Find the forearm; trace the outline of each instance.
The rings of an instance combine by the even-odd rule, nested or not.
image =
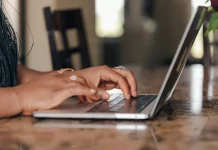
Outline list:
[[[0,96],[1,94],[0,99],[0,118],[10,117],[18,114],[22,112],[22,106],[20,101],[14,89],[15,88],[0,88]]]
[[[44,75],[48,73],[49,72],[41,72],[30,69],[25,67],[21,65],[18,65],[18,71],[17,69],[18,75],[18,84],[23,84],[28,82],[39,77]]]

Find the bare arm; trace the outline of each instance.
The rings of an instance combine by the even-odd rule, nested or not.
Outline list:
[[[59,105],[65,100],[70,97],[74,96],[78,96],[82,95],[91,97],[96,96],[97,90],[88,88],[89,86],[75,80],[70,81],[66,80],[66,76],[56,72],[52,72],[45,75],[41,77],[16,87],[8,88],[0,88],[0,118],[4,118],[12,116],[19,114],[30,115],[37,110],[41,110],[50,109]]]
[[[18,114],[22,112],[22,108],[19,98],[18,98],[16,93],[14,89],[15,88],[0,88],[0,96],[1,94],[0,101],[0,118],[3,118],[13,116]]]
[[[22,112],[22,105],[18,96],[17,95],[16,90],[14,90],[18,87],[14,87],[12,88],[0,88],[0,118],[3,118],[13,116],[18,114]],[[21,65],[18,65],[18,84],[23,84],[28,82],[40,76],[47,74],[46,72],[40,72],[29,69]]]
[[[49,72],[41,72],[30,69],[25,67],[21,65],[18,65],[18,70],[17,68],[18,74],[18,83],[19,85],[22,84],[26,83],[36,78],[44,75],[48,73]]]
[[[126,99],[130,99],[130,94],[133,96],[137,96],[136,82],[134,77],[132,73],[128,70],[112,69],[106,66],[94,67],[86,69],[79,71],[74,71],[73,74],[76,78],[72,79],[70,77],[72,76],[72,72],[66,72],[66,74],[60,74],[56,72],[46,73],[34,71],[18,65],[18,73],[19,83],[23,85],[10,88],[0,88],[0,118],[12,116],[16,115],[20,113],[30,115],[37,110],[41,110],[50,109],[59,105],[65,100],[70,97],[75,96],[83,96],[89,99],[97,100],[100,99],[108,99],[109,97],[108,93],[104,90],[114,88],[121,88],[124,92]],[[104,89],[99,88],[104,87]],[[82,79],[84,79],[84,83]],[[101,85],[104,84],[104,86]]]

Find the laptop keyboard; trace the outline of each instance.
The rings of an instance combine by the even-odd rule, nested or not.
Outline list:
[[[124,97],[125,96],[121,95],[119,96],[118,96],[112,100],[108,101],[103,101],[88,111],[89,112],[111,112],[128,113],[139,113],[147,107],[151,102],[157,98],[157,95],[141,95],[136,98],[132,98],[132,99],[127,101]]]

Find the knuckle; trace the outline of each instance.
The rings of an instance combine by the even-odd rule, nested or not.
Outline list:
[[[86,78],[82,77],[81,78],[85,81],[85,79]]]
[[[84,77],[79,77],[79,78],[84,84],[86,82]]]
[[[100,74],[104,74],[104,76],[106,72],[109,73],[110,71],[110,67],[106,66],[108,65],[104,65],[99,67],[99,72]]]
[[[102,68],[105,69],[109,69],[110,67],[106,65],[103,65]]]
[[[56,76],[60,75],[58,72],[55,71],[47,73],[48,76]]]
[[[60,74],[56,72],[51,72],[53,73],[49,73],[49,77],[53,79],[57,79],[55,80],[62,78],[63,75]]]
[[[130,70],[127,70],[127,73],[132,76],[135,74]]]

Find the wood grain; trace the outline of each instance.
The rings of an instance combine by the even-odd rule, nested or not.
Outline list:
[[[69,150],[73,149],[84,150],[119,150],[123,149],[128,150],[184,150],[186,149],[193,150],[218,149],[218,68],[204,69],[202,66],[196,65],[185,69],[181,77],[173,95],[169,102],[157,116],[154,120],[137,122],[131,121],[107,121],[77,120],[57,120],[49,119],[41,120],[30,117],[20,116],[0,120],[0,149],[5,150],[58,150],[62,149]],[[152,69],[148,70],[136,66],[132,66],[131,69],[135,73],[138,83],[139,92],[151,94],[158,93],[164,78],[167,70],[166,68],[158,69]]]

